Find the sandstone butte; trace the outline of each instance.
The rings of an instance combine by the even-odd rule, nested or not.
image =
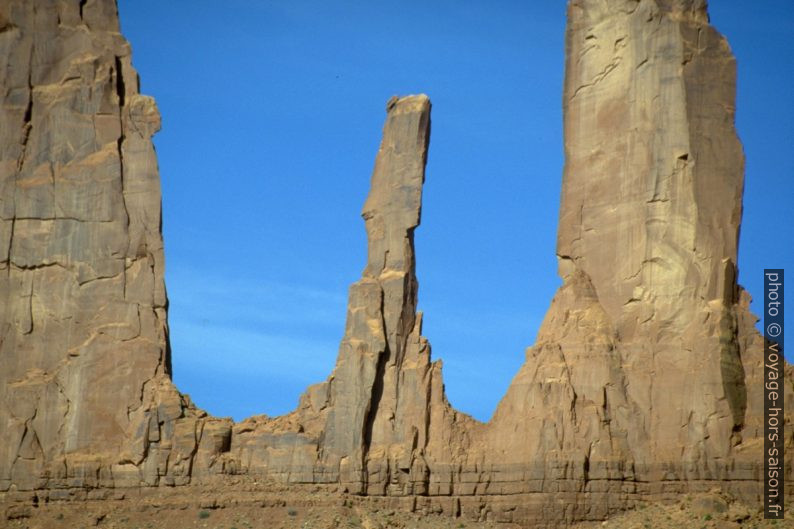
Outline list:
[[[151,138],[161,125],[154,99],[141,94],[113,0],[6,0],[0,4],[0,297],[0,503],[35,497],[53,501],[84,498],[86,492],[188,485],[243,474],[290,484],[332,484],[341,493],[401,498],[448,513],[553,527],[579,520],[597,520],[637,504],[717,488],[760,506],[762,490],[762,336],[755,330],[747,293],[737,284],[737,246],[743,190],[743,153],[734,129],[735,61],[725,39],[709,25],[705,0],[569,0],[563,104],[565,155],[557,250],[562,285],[554,297],[536,340],[490,423],[483,424],[453,409],[445,398],[440,361],[432,361],[417,302],[413,236],[419,224],[431,107],[426,95],[391,98],[364,212],[369,251],[362,278],[350,287],[346,327],[335,368],[326,381],[306,389],[295,412],[278,418],[254,417],[239,423],[207,415],[176,389],[171,380],[158,169]],[[786,408],[793,411],[791,368],[786,366]],[[788,454],[794,453],[792,433],[787,434]]]

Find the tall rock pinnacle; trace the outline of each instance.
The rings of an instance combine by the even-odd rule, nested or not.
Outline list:
[[[558,238],[560,272],[567,284],[586,283],[603,318],[602,336],[617,343],[610,356],[621,359],[623,379],[603,375],[604,395],[625,386],[625,397],[646,416],[639,431],[634,417],[626,435],[647,436],[647,445],[638,439],[631,448],[640,459],[684,460],[704,470],[708,458],[725,458],[739,439],[732,437],[743,425],[746,402],[744,374],[736,338],[736,262],[743,182],[743,153],[734,129],[735,61],[724,38],[708,22],[705,1],[648,2],[616,1],[607,7],[585,0],[570,4],[564,101],[566,157]],[[598,383],[580,396],[598,402]]]
[[[363,209],[368,239],[368,259],[362,278],[350,288],[346,329],[329,389],[331,409],[325,431],[324,452],[346,458],[342,465],[342,482],[361,483],[368,481],[361,473],[365,468],[365,456],[372,445],[406,444],[411,431],[402,423],[407,399],[409,411],[416,396],[412,390],[401,396],[403,364],[415,365],[422,354],[430,355],[419,334],[421,319],[416,316],[417,293],[413,233],[420,220],[421,200],[430,124],[430,100],[424,95],[390,99],[387,106],[388,115],[373,172],[370,192]]]
[[[659,479],[669,463],[682,460],[693,476],[705,476],[712,461],[727,458],[740,439],[747,401],[743,366],[737,338],[736,256],[743,181],[743,156],[733,125],[735,61],[724,38],[709,25],[704,2],[572,1],[569,6],[564,113],[566,157],[558,238],[559,271],[564,281],[538,337],[496,421],[520,422],[516,401],[536,401],[532,394],[553,392],[556,401],[539,415],[558,421],[557,432],[539,443],[547,447],[559,444],[588,463],[590,476],[631,460],[639,467],[656,467]]]
[[[447,455],[463,448],[466,427],[475,421],[451,409],[444,396],[440,362],[430,362],[430,345],[421,334],[422,314],[416,312],[418,283],[415,275],[414,230],[419,224],[430,128],[430,102],[425,94],[389,99],[382,141],[375,161],[370,190],[362,212],[368,237],[368,258],[361,278],[350,287],[346,326],[334,371],[326,382],[308,388],[294,413],[275,419],[252,418],[235,427],[229,458],[248,472],[265,472],[291,482],[338,482],[347,492],[404,496],[429,493],[431,485],[429,466],[437,455],[442,466],[448,466]]]
[[[430,127],[430,101],[425,95],[391,98],[363,215],[369,243],[363,277],[350,287],[347,320],[334,371],[326,381],[307,388],[294,412],[280,417],[255,416],[235,424],[199,410],[171,384],[163,266],[159,180],[151,137],[161,126],[154,100],[141,95],[113,0],[7,0],[0,9],[0,502],[58,499],[85,499],[87,490],[191,485],[239,486],[239,474],[290,484],[325,484],[353,494],[391,496],[394,505],[474,519],[553,527],[582,519],[599,520],[636,504],[718,487],[752,503],[761,497],[763,343],[749,309],[749,296],[737,284],[737,243],[741,211],[743,156],[734,128],[735,62],[725,39],[708,24],[705,0],[570,0],[568,10],[564,103],[565,157],[557,250],[561,285],[524,363],[489,423],[484,424],[454,410],[445,399],[440,362],[431,362],[429,343],[421,334],[413,237],[419,223]],[[794,398],[788,366],[783,392],[790,424]],[[788,432],[785,478],[790,478],[794,436]]]

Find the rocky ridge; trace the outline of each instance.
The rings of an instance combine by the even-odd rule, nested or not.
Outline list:
[[[425,95],[391,98],[364,212],[369,254],[362,278],[350,287],[346,327],[335,369],[326,382],[308,388],[295,412],[279,418],[254,417],[237,424],[199,411],[171,384],[157,165],[151,138],[161,124],[155,101],[141,94],[113,0],[11,0],[0,6],[1,87],[0,184],[0,307],[0,502],[81,498],[85,491],[195,485],[241,474],[292,484],[328,484],[351,494],[422,499],[427,508],[446,514],[530,525],[597,520],[642,501],[667,499],[717,488],[753,504],[761,497],[762,341],[749,310],[749,296],[735,283],[744,158],[733,125],[735,62],[725,39],[710,26],[704,0],[571,0],[568,7],[564,107],[566,156],[557,249],[562,286],[555,296],[535,343],[490,423],[482,424],[454,410],[445,399],[440,361],[431,362],[430,345],[421,334],[413,236],[420,219],[422,186],[430,131],[430,102]],[[789,368],[786,389],[788,409],[794,404]]]

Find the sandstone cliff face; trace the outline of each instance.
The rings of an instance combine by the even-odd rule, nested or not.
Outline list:
[[[743,180],[743,156],[733,126],[735,62],[724,39],[707,22],[704,2],[572,2],[569,7],[564,105],[566,157],[558,238],[559,274],[564,280],[525,364],[495,418],[495,423],[520,427],[545,450],[557,451],[558,445],[589,466],[590,479],[634,474],[636,463],[657,480],[669,473],[666,464],[683,465],[687,479],[719,474],[709,466],[728,457],[740,440],[748,401],[740,347],[737,342],[737,310],[736,260]],[[523,418],[528,413],[558,426],[554,434]],[[547,438],[538,439],[538,430],[547,432]],[[556,405],[548,407],[550,394]]]
[[[131,417],[140,406],[145,383],[168,372],[162,238],[160,234],[159,179],[150,136],[160,128],[160,118],[153,100],[137,93],[137,75],[131,66],[129,46],[119,34],[115,6],[110,2],[11,2],[0,7],[3,100],[0,136],[0,214],[2,226],[2,274],[0,278],[0,354],[3,360],[0,372],[0,417],[4,440],[0,445],[0,484],[36,485],[47,476],[69,476],[63,455],[74,459],[91,458],[126,445]]]
[[[535,343],[488,427],[487,447],[513,468],[529,467],[542,480],[572,480],[571,487],[606,505],[618,491],[680,492],[696,483],[710,483],[747,496],[757,495],[760,458],[761,381],[759,368],[763,349],[747,308],[748,298],[736,284],[736,260],[743,180],[743,156],[733,126],[735,62],[725,41],[708,23],[704,2],[571,1],[569,8],[564,113],[566,157],[558,238],[559,273],[564,282],[554,299]]]
[[[3,95],[0,120],[0,373],[0,490],[38,488],[56,485],[141,484],[144,458],[148,456],[147,483],[156,484],[159,435],[173,436],[173,427],[187,405],[171,385],[163,269],[159,177],[151,136],[160,128],[160,117],[153,99],[138,94],[138,77],[131,65],[129,45],[119,33],[117,9],[113,1],[19,1],[0,4],[0,83]]]
[[[421,334],[413,236],[419,221],[430,126],[430,101],[424,95],[391,99],[364,212],[369,251],[362,278],[351,286],[346,327],[335,368],[327,381],[308,388],[295,412],[279,418],[255,417],[237,424],[207,416],[174,388],[170,380],[157,165],[151,141],[161,122],[153,99],[140,95],[113,1],[19,0],[0,5],[0,113],[0,448],[0,494],[34,490],[57,500],[86,488],[183,485],[229,474],[247,474],[290,483],[331,483],[350,493],[410,497],[415,507],[498,520],[552,525],[580,519],[598,519],[637,501],[719,486],[755,502],[761,493],[762,342],[748,309],[750,297],[736,285],[736,261],[744,160],[733,126],[735,63],[725,39],[708,25],[705,2],[693,0],[570,0],[564,102],[566,156],[557,250],[562,283],[524,364],[488,425],[453,410],[445,399],[440,362],[432,362],[429,343]],[[794,404],[790,381],[785,387],[789,411]]]

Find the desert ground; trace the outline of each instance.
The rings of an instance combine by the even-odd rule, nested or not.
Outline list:
[[[242,478],[233,488],[220,491],[214,486],[191,486],[183,488],[151,490],[141,489],[89,493],[84,500],[73,501],[41,500],[32,492],[29,502],[6,503],[0,526],[12,529],[345,529],[519,529],[519,524],[494,522],[486,509],[479,519],[463,516],[453,517],[414,505],[415,512],[410,512],[412,499],[364,497],[340,494],[332,489],[319,486],[289,487]],[[683,496],[678,502],[668,504],[652,503],[639,505],[636,509],[617,514],[607,520],[577,523],[572,529],[729,529],[794,528],[794,508],[789,508],[785,520],[764,520],[760,506],[748,506],[725,494],[715,492]]]

